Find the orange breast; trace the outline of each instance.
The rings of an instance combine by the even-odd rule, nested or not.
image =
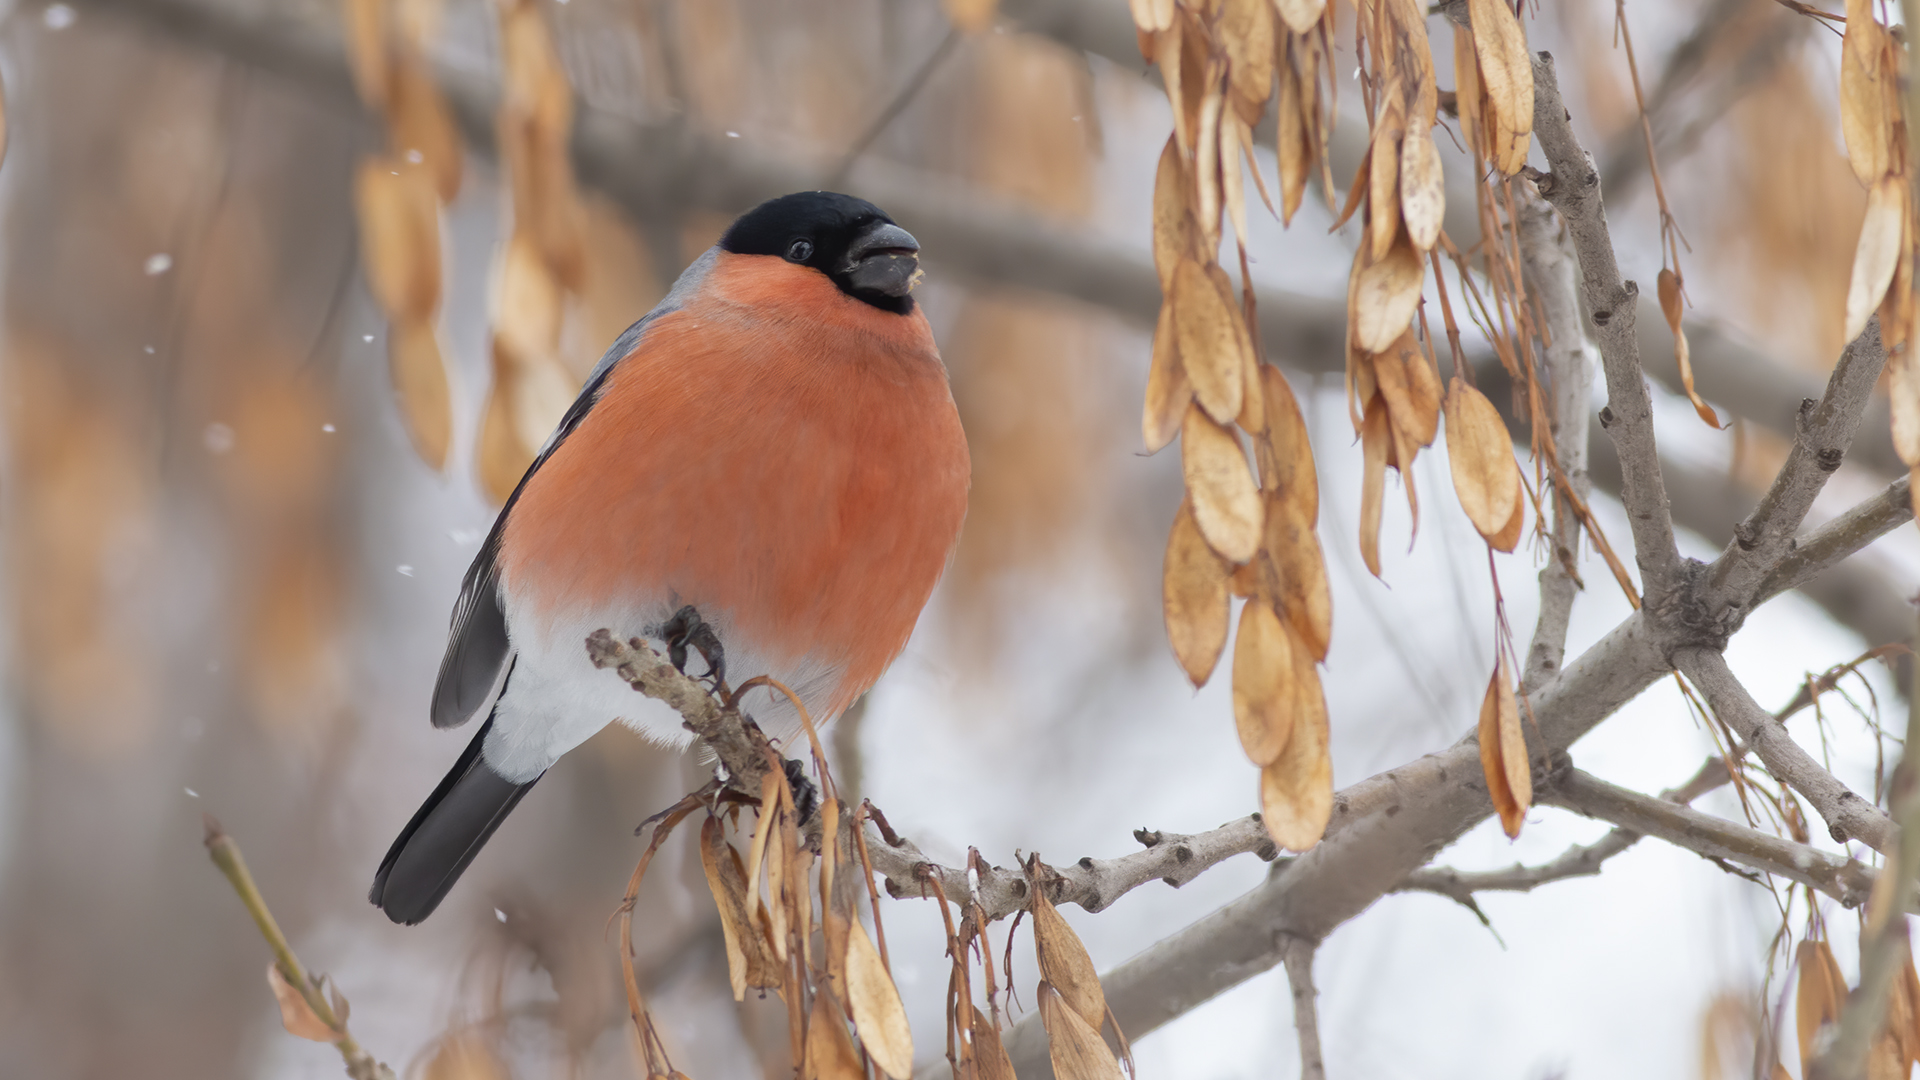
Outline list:
[[[953,548],[964,515],[969,472],[967,449],[947,380],[922,313],[898,316],[846,297],[823,274],[770,257],[721,254],[692,302],[654,321],[638,349],[612,372],[595,407],[527,483],[504,528],[501,579],[533,618],[554,622],[566,615],[670,597],[720,619],[724,643],[782,664],[805,658],[843,672],[825,704],[830,718],[871,685],[903,647]],[[735,682],[762,672],[734,670]]]

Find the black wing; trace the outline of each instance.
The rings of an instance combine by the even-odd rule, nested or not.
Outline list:
[[[676,308],[672,294],[662,304],[624,331],[599,361],[583,389],[502,508],[466,576],[452,615],[449,643],[440,668],[431,706],[432,724],[439,728],[457,727],[487,708],[511,659],[511,646],[499,589],[498,560],[504,524],[528,480],[589,413],[612,369],[636,348],[648,325],[657,317]]]

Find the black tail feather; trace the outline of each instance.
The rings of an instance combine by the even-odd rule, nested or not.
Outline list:
[[[431,914],[509,812],[539,778],[518,785],[496,774],[482,758],[483,743],[494,722],[490,716],[450,771],[401,832],[378,869],[368,898],[394,922],[411,925],[421,922]]]

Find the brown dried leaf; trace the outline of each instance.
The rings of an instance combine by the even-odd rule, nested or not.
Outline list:
[[[415,450],[424,462],[437,471],[444,469],[450,447],[452,420],[448,375],[431,321],[406,321],[393,323],[389,329],[388,353],[390,377],[396,400]]]
[[[1219,33],[1228,54],[1230,88],[1235,97],[1242,101],[1257,104],[1266,102],[1271,93],[1274,70],[1274,9],[1269,0],[1225,0],[1220,16]],[[1223,162],[1233,160],[1223,153]]]
[[[1359,530],[1359,544],[1364,563],[1375,577],[1381,576],[1378,548],[1383,505],[1384,474],[1392,449],[1392,438],[1385,400],[1377,395],[1367,405],[1361,431],[1363,450],[1363,483]]]
[[[1354,345],[1369,353],[1385,352],[1410,324],[1419,301],[1424,280],[1424,263],[1411,244],[1405,240],[1394,244],[1385,257],[1368,263],[1364,246],[1356,256],[1352,294]]]
[[[1296,505],[1309,528],[1317,522],[1318,492],[1312,449],[1303,415],[1287,380],[1277,367],[1261,364],[1259,371],[1266,414],[1267,439],[1272,449],[1270,470],[1264,479],[1264,489],[1278,494],[1285,502]]]
[[[369,106],[380,106],[386,101],[391,59],[387,0],[346,0],[342,16],[346,48],[356,88],[362,101]]]
[[[1895,272],[1888,291],[1879,308],[1880,326],[1884,349],[1890,354],[1904,350],[1913,337],[1916,303],[1914,273],[1914,256],[1913,217],[1909,210],[1906,229],[1908,236],[1902,240]]]
[[[1173,313],[1173,302],[1170,297],[1162,303],[1154,336],[1143,411],[1142,428],[1146,449],[1151,453],[1163,448],[1177,435],[1194,393],[1192,383],[1180,359]]]
[[[1209,256],[1218,249],[1221,236],[1220,216],[1223,202],[1222,160],[1219,152],[1224,104],[1224,88],[1216,65],[1210,65],[1206,73],[1205,95],[1201,102],[1195,134],[1195,185],[1197,217],[1203,251]]]
[[[1299,75],[1289,67],[1280,71],[1278,85],[1276,154],[1281,190],[1281,217],[1284,225],[1289,223],[1302,202],[1314,155],[1309,136],[1310,126],[1303,110],[1310,107],[1303,102],[1299,86]]]
[[[1483,537],[1494,537],[1503,532],[1513,516],[1521,495],[1518,467],[1510,437],[1495,407],[1482,393],[1455,376],[1445,400],[1446,442],[1454,486],[1466,515]]]
[[[1153,251],[1163,294],[1172,295],[1176,270],[1184,262],[1204,260],[1193,210],[1194,200],[1193,188],[1185,158],[1174,138],[1170,136],[1159,160],[1155,183],[1153,207]]]
[[[1309,34],[1321,18],[1326,6],[1326,0],[1274,0],[1275,7],[1282,21],[1291,32],[1303,36]]]
[[[1195,520],[1203,537],[1220,556],[1234,563],[1246,563],[1258,548],[1263,521],[1263,506],[1241,443],[1232,431],[1213,421],[1197,403],[1190,408],[1182,429],[1182,462]]]
[[[422,57],[408,50],[391,69],[388,106],[389,140],[395,158],[427,169],[432,175],[440,203],[451,203],[457,195],[463,178],[463,144],[454,120]]]
[[[441,285],[438,200],[430,176],[419,170],[403,168],[401,163],[384,157],[368,157],[356,172],[355,194],[361,234],[362,256],[372,293],[390,319],[430,320],[438,305]]]
[[[1401,150],[1399,186],[1402,212],[1409,238],[1417,250],[1424,255],[1435,244],[1442,226],[1445,209],[1445,194],[1440,155],[1429,130],[1415,127],[1407,132]]]
[[[864,1080],[866,1073],[846,1027],[843,1009],[830,988],[823,986],[817,990],[807,1023],[803,1075],[808,1080]]]
[[[1907,238],[1906,223],[1908,191],[1905,181],[1899,175],[1889,175],[1875,183],[1870,190],[1852,269],[1845,311],[1844,338],[1850,341],[1859,335],[1886,293],[1896,271],[1903,241]]]
[[[268,983],[279,1007],[283,1024],[288,1033],[301,1038],[324,1043],[333,1043],[342,1035],[323,1022],[302,994],[287,981],[276,963],[269,963],[267,971]]]
[[[1841,124],[1852,169],[1863,184],[1873,187],[1893,169],[1891,145],[1895,117],[1887,82],[1892,76],[1883,63],[1886,30],[1874,18],[1871,0],[1847,0],[1847,23],[1842,46],[1840,89]]]
[[[1820,1043],[1819,1031],[1826,1025],[1836,1023],[1847,992],[1845,980],[1826,940],[1809,940],[1801,941],[1796,952],[1799,974],[1796,1005],[1796,1023],[1804,1075]]]
[[[1212,418],[1223,424],[1235,422],[1242,406],[1247,372],[1251,367],[1251,341],[1238,307],[1234,302],[1230,283],[1218,267],[1204,267],[1194,260],[1183,260],[1176,271],[1171,295],[1174,329],[1180,361],[1192,383],[1196,400]]]
[[[1295,679],[1300,710],[1296,715],[1292,734],[1280,758],[1261,770],[1260,792],[1263,821],[1271,838],[1282,848],[1304,852],[1319,841],[1332,814],[1333,793],[1331,763],[1328,753],[1328,723],[1320,677],[1305,647],[1295,649],[1296,662],[1303,667]]]
[[[1241,163],[1241,144],[1251,142],[1250,132],[1246,122],[1235,109],[1229,108],[1223,114],[1219,128],[1219,144],[1218,151],[1221,173],[1223,202],[1237,242],[1243,247],[1248,243],[1244,181]],[[1243,2],[1265,3],[1265,0],[1239,0]]]
[[[1054,1073],[1058,1080],[1124,1080],[1119,1064],[1098,1031],[1078,1012],[1064,1003],[1059,993],[1047,981],[1041,981],[1037,991],[1042,1022],[1049,1038],[1049,1051]]]
[[[1482,107],[1483,91],[1480,83],[1475,41],[1472,30],[1465,26],[1454,24],[1454,70],[1456,81],[1456,107],[1461,131],[1469,153],[1483,159],[1486,152],[1486,137]]]
[[[1185,64],[1185,22],[1176,16],[1157,34],[1154,52],[1173,114],[1174,129],[1173,140],[1184,161],[1191,156],[1194,133],[1183,105],[1187,81],[1201,77],[1201,71],[1187,72]]]
[[[1889,354],[1887,361],[1888,389],[1890,401],[1892,439],[1900,459],[1911,467],[1920,466],[1920,364],[1916,363],[1912,350]]]
[[[876,1065],[893,1080],[911,1080],[913,1058],[911,1032],[899,994],[876,949],[857,917],[851,921],[846,958],[847,997],[862,1044]]]
[[[1430,445],[1438,431],[1441,397],[1438,378],[1410,328],[1388,350],[1373,357],[1372,367],[1380,394],[1386,399],[1391,419],[1397,431],[1402,432],[1410,442],[1418,446]]]
[[[1717,430],[1722,426],[1713,410],[1704,401],[1695,388],[1693,373],[1690,362],[1690,348],[1682,325],[1683,307],[1682,283],[1679,275],[1669,268],[1663,267],[1658,276],[1658,295],[1663,314],[1675,339],[1675,355],[1684,390],[1702,420]]]
[[[1183,501],[1174,521],[1170,535],[1163,574],[1163,611],[1169,639],[1176,657],[1196,689],[1207,681],[1225,645],[1230,611],[1229,590],[1229,569],[1203,538],[1193,517],[1190,501]]]
[[[1523,28],[1504,0],[1467,0],[1480,78],[1485,87],[1485,101],[1492,114],[1487,120],[1490,164],[1507,176],[1517,173],[1525,164],[1529,148],[1533,107],[1533,89],[1530,57]]]
[[[1513,511],[1507,522],[1498,533],[1486,539],[1488,543],[1494,550],[1510,553],[1516,548],[1524,524],[1526,505],[1521,476],[1517,468],[1513,474]]]
[[[470,1029],[442,1038],[421,1074],[423,1080],[510,1080],[511,1074],[488,1039]]]
[[[768,987],[780,985],[780,972],[766,952],[764,942],[750,913],[750,899],[746,893],[746,883],[737,852],[727,840],[719,818],[708,817],[701,829],[701,862],[721,920],[730,984],[735,1001],[743,1001],[747,987]]]
[[[1507,836],[1517,839],[1532,799],[1531,767],[1514,690],[1505,655],[1501,653],[1482,704],[1478,729],[1480,755],[1490,797]]]
[[[1036,886],[1029,891],[1035,947],[1041,978],[1057,990],[1071,1008],[1095,1033],[1106,1015],[1106,1002],[1096,969],[1083,944],[1045,894],[1045,888]],[[1054,1025],[1047,1024],[1050,1033]]]
[[[1330,643],[1332,611],[1329,586],[1322,549],[1312,523],[1297,500],[1277,496],[1268,502],[1265,545],[1278,574],[1280,611],[1305,652],[1314,661],[1324,660]]]
[[[1017,1080],[1010,1058],[997,1031],[987,1017],[978,1007],[971,1007],[970,1033],[974,1056],[975,1071],[973,1080]]]
[[[1264,767],[1278,759],[1290,736],[1296,693],[1291,681],[1295,671],[1291,638],[1276,612],[1268,603],[1255,596],[1243,606],[1232,670],[1232,699],[1237,730],[1244,751],[1253,763]]]
[[[559,345],[565,305],[564,293],[560,282],[550,270],[536,241],[524,230],[517,230],[500,251],[495,289],[493,331],[516,356],[546,358],[554,355]]]
[[[1385,98],[1373,125],[1369,163],[1367,227],[1364,246],[1370,259],[1377,262],[1387,258],[1400,231],[1401,217],[1399,186],[1401,171],[1400,155],[1406,131],[1406,107],[1396,84],[1390,83],[1386,89]]]

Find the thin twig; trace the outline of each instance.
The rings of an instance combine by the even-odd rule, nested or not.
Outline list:
[[[271,949],[281,978],[298,993],[320,1022],[339,1036],[331,1042],[345,1063],[348,1076],[355,1080],[396,1080],[393,1070],[376,1059],[352,1037],[348,1030],[345,1015],[338,1014],[319,987],[309,976],[282,932],[252,877],[237,843],[223,831],[217,820],[209,814],[203,816],[205,831],[204,842],[214,863],[225,875]]]
[[[1803,584],[1822,572],[1840,563],[1881,537],[1913,519],[1910,479],[1904,475],[1882,491],[1821,526],[1803,539],[1775,565],[1757,587],[1755,605]]]
[[[1326,1080],[1317,1020],[1317,991],[1313,982],[1312,967],[1317,945],[1307,939],[1292,935],[1283,935],[1282,953],[1284,965],[1289,978],[1301,1064],[1301,1080]]]

